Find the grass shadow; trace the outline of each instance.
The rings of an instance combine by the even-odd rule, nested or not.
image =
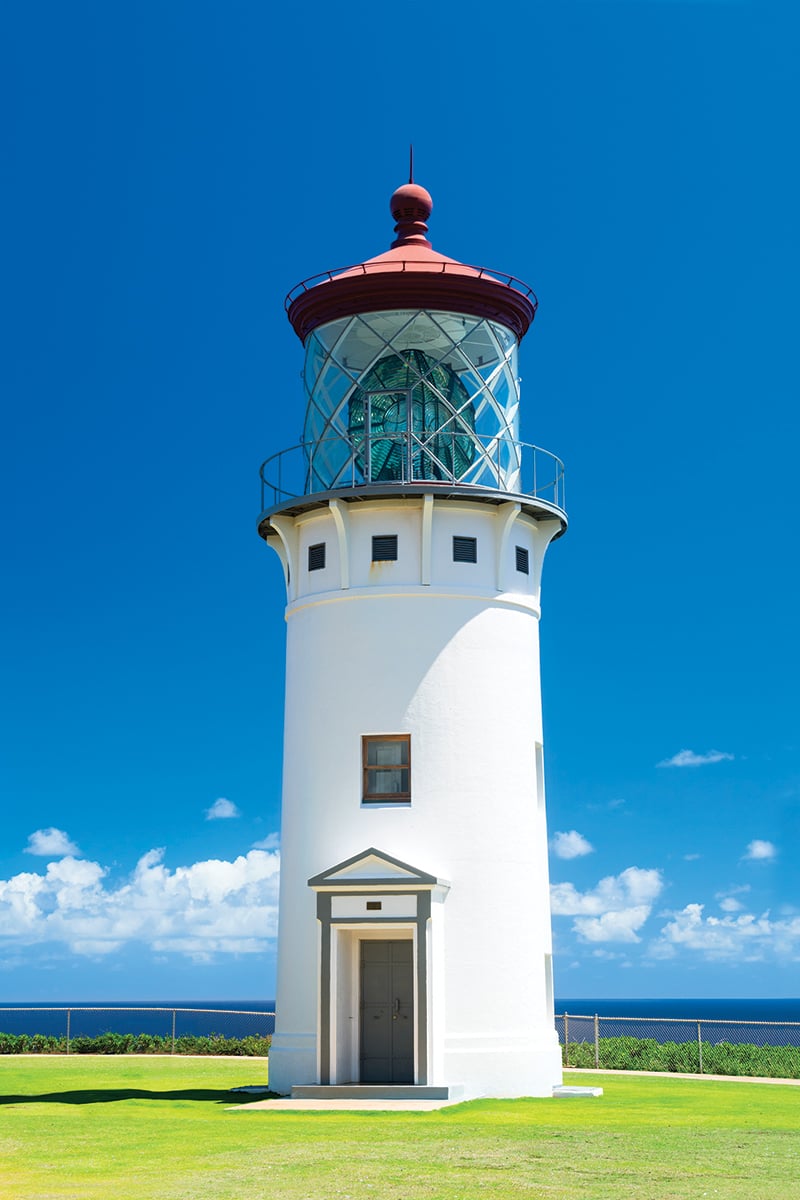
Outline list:
[[[0,1095],[0,1105],[19,1105],[35,1103],[52,1103],[78,1105],[119,1102],[134,1099],[141,1099],[153,1101],[182,1101],[209,1102],[228,1105],[243,1101],[242,1094],[226,1089],[182,1089],[159,1091],[130,1088],[126,1089],[93,1089],[69,1090],[38,1094]],[[276,1093],[263,1093],[260,1098],[272,1098]]]

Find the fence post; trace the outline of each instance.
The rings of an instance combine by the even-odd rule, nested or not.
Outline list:
[[[567,1011],[564,1014],[564,1065],[568,1067],[569,1065],[569,1017]]]
[[[176,1011],[174,1008],[172,1011],[172,1024],[171,1047],[171,1054],[175,1053],[176,1024]]]
[[[599,1069],[600,1064],[599,1045],[599,1018],[598,1014],[595,1014],[594,1019],[594,1039],[595,1061],[595,1068]]]
[[[71,1014],[71,1010],[67,1008],[66,1040],[66,1053],[69,1054],[70,1052],[70,1036]]]
[[[701,1021],[698,1019],[697,1024],[698,1056],[699,1060],[699,1073],[702,1074],[703,1072],[702,1037],[701,1032]]]

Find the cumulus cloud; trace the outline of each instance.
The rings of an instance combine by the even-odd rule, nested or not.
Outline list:
[[[41,829],[29,835],[28,845],[23,853],[44,857],[59,858],[69,855],[80,855],[80,850],[64,831],[53,827]]]
[[[585,942],[640,942],[638,933],[651,913],[653,903],[664,887],[660,870],[630,867],[616,876],[608,876],[601,880],[595,888],[581,893],[570,883],[556,884],[551,887],[551,903],[553,915],[573,916],[573,929]]]
[[[771,958],[787,961],[800,961],[800,917],[784,920],[772,920],[768,912],[758,917],[750,913],[720,917],[704,916],[704,905],[693,902],[674,915],[661,932],[661,943],[667,946],[698,952],[711,961],[756,962]]]
[[[280,845],[280,834],[276,832],[272,832],[266,837],[252,844],[253,849],[271,850],[278,849]]]
[[[776,857],[777,853],[777,849],[774,844],[768,841],[756,839],[749,843],[743,856],[743,860],[770,860]]]
[[[0,882],[0,948],[9,949],[45,943],[63,943],[75,954],[95,957],[112,954],[130,942],[144,943],[153,950],[180,953],[203,963],[220,954],[262,952],[276,932],[279,854],[254,849],[232,861],[208,860],[170,870],[163,863],[164,850],[154,849],[142,855],[131,875],[118,884],[108,882],[109,870],[99,864],[70,857],[48,864],[45,873],[25,872]]]
[[[228,819],[240,817],[240,813],[236,805],[226,798],[218,798],[206,811],[206,820]]]
[[[587,855],[593,852],[594,848],[584,836],[573,830],[568,832],[556,832],[551,840],[551,848],[557,857],[563,859],[571,859]]]
[[[729,753],[711,750],[703,754],[698,754],[691,750],[683,749],[670,758],[663,760],[656,764],[659,768],[670,767],[693,767],[727,761],[734,760],[734,755]]]

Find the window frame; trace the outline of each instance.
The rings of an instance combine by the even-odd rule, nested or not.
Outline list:
[[[362,804],[383,804],[390,803],[411,804],[411,763],[410,734],[375,734],[373,735],[362,735]],[[378,770],[394,771],[401,770],[408,771],[408,790],[404,792],[370,792],[368,784],[370,770],[374,772]],[[371,744],[397,742],[406,744],[406,762],[383,767],[368,764],[368,749]]]

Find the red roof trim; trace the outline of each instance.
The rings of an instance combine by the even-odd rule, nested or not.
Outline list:
[[[355,314],[411,308],[458,312],[497,321],[510,329],[521,340],[533,321],[538,303],[533,291],[507,275],[499,279],[481,269],[443,261],[440,272],[426,263],[421,271],[419,262],[393,264],[394,268],[359,272],[359,267],[352,268],[345,274],[332,275],[312,286],[301,284],[287,296],[287,314],[298,336],[304,342],[313,329],[330,321]]]

